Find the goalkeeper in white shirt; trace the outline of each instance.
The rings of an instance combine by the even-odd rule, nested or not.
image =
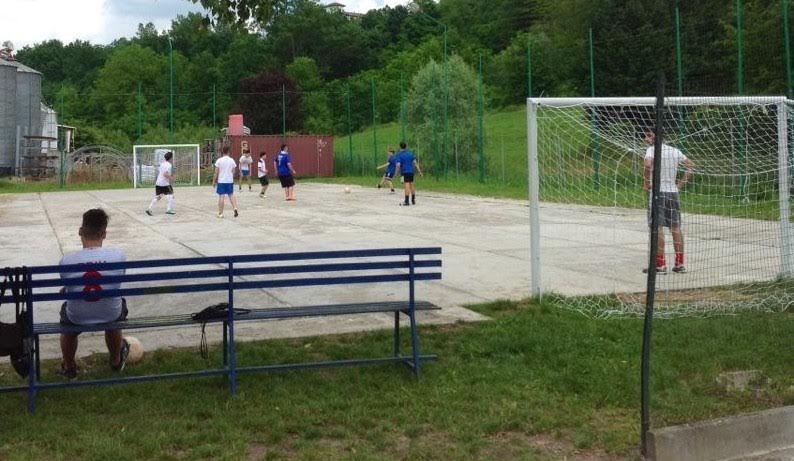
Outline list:
[[[678,273],[683,273],[687,271],[684,265],[684,240],[681,225],[681,216],[678,192],[683,187],[694,172],[695,164],[678,149],[663,143],[661,149],[660,194],[659,198],[661,202],[659,209],[658,224],[659,229],[657,238],[658,246],[656,258],[656,270],[658,274],[666,274],[667,270],[665,258],[665,243],[663,227],[669,227],[672,234],[675,254],[675,264],[671,271]],[[644,159],[644,187],[649,193],[648,222],[651,226],[651,197],[655,147],[655,133],[651,130],[647,130],[645,134],[645,140],[648,147]],[[680,165],[684,165],[686,169],[682,179],[677,179]],[[642,272],[648,272],[646,267]]]
[[[155,185],[155,197],[152,199],[146,212],[147,215],[152,216],[152,209],[155,204],[164,197],[166,198],[167,208],[165,214],[172,215],[176,214],[173,208],[174,194],[172,186],[172,165],[171,160],[174,154],[169,151],[164,154],[164,159],[160,165],[157,179]]]

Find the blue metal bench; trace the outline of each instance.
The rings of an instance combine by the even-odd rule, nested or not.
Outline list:
[[[433,247],[268,254],[130,261],[86,265],[29,267],[26,300],[29,337],[33,338],[32,363],[27,385],[0,387],[0,392],[28,391],[28,411],[34,412],[37,393],[43,389],[149,381],[192,376],[226,375],[231,395],[236,392],[237,374],[288,369],[382,363],[404,363],[417,376],[421,373],[421,361],[437,359],[435,355],[420,355],[416,315],[417,310],[438,309],[433,304],[415,300],[415,281],[441,280],[441,248]],[[226,292],[229,309],[226,318],[213,319],[206,322],[223,324],[223,364],[218,367],[186,372],[133,376],[63,382],[42,382],[39,336],[73,332],[100,331],[113,328],[127,330],[193,325],[204,323],[191,318],[192,313],[136,317],[134,297],[155,295],[162,296],[198,292]],[[265,320],[370,313],[394,313],[393,354],[386,357],[268,365],[238,366],[236,361],[235,324],[241,321]],[[65,285],[86,285],[83,278],[64,280],[60,278],[60,272],[83,272],[89,269],[97,271],[125,268],[125,275],[90,278],[91,285],[121,283],[121,289],[101,292],[103,297],[120,296],[128,299],[130,313],[127,321],[87,326],[71,326],[54,323],[36,322],[35,307],[37,303],[84,298],[84,293],[61,293],[60,288]],[[407,298],[403,301],[378,301],[362,303],[321,304],[293,307],[263,308],[259,306],[238,305],[234,294],[242,290],[261,290],[283,288],[395,283],[407,284]],[[410,331],[410,355],[401,353],[400,314],[408,316]],[[13,300],[8,295],[1,303],[9,303]],[[235,312],[235,307],[245,308],[245,312]],[[196,306],[196,312],[207,306]]]

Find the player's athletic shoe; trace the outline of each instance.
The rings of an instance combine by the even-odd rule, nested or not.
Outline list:
[[[379,189],[382,187],[380,183],[378,183],[377,186],[378,190]]]
[[[60,368],[55,372],[69,381],[77,380],[78,372],[77,367],[71,368],[65,368],[63,364],[61,364]]]
[[[221,213],[218,213],[217,216],[217,218],[221,218],[221,219],[225,216]]]
[[[678,273],[684,273],[687,271],[685,266],[681,264],[682,265],[675,265],[672,269],[673,272]]]
[[[151,210],[149,209],[148,209],[144,211],[146,212],[145,213],[150,216],[154,215],[153,214]]]
[[[395,189],[392,188],[390,191],[391,193],[395,193]]]
[[[238,211],[236,208],[234,211],[234,217],[237,218],[239,216]]]
[[[130,349],[130,345],[126,339],[122,339],[122,344],[120,352],[120,360],[118,365],[112,366],[112,369],[116,371],[123,371],[125,367],[129,355]]]
[[[168,210],[164,213],[170,215],[175,215],[176,213],[176,212],[172,210]]]
[[[656,270],[657,275],[666,275],[667,273],[667,267],[665,266],[659,266],[661,267],[657,267]],[[643,268],[642,271],[642,273],[646,274],[648,273],[648,269],[647,268]]]

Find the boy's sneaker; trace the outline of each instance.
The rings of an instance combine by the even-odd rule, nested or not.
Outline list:
[[[176,213],[176,212],[172,210],[168,210],[164,213],[170,215],[175,215]]]
[[[218,213],[217,216],[217,218],[222,219],[224,217],[223,213]]]
[[[682,264],[678,265],[675,265],[672,269],[673,272],[678,273],[685,273],[686,271],[686,269],[684,265]]]
[[[262,193],[259,193],[259,198],[264,199],[265,197],[266,196]]]
[[[111,366],[114,371],[123,371],[125,367],[129,354],[130,350],[130,346],[126,339],[122,339],[122,344],[120,352],[120,360],[118,364],[119,365]]]
[[[661,267],[657,267],[656,270],[657,275],[666,275],[667,273],[667,267],[665,266],[659,266]],[[646,274],[648,273],[648,269],[647,268],[643,268],[642,271],[642,273]]]
[[[392,188],[390,191],[391,193],[395,193],[395,189]]]
[[[234,217],[237,218],[239,216],[238,211],[236,208],[234,211]]]
[[[151,209],[147,209],[146,211],[145,209],[145,213],[150,216],[154,215],[153,214]]]
[[[382,187],[381,184],[377,184],[377,188],[380,189]]]
[[[62,363],[60,367],[55,373],[59,375],[70,381],[76,380],[78,373],[76,367],[72,368],[65,368]]]

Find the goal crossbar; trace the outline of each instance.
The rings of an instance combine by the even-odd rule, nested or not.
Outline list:
[[[611,106],[620,105],[653,106],[656,98],[649,97],[568,97],[566,98],[527,98],[528,104],[555,107],[564,107],[584,105],[596,105]],[[786,96],[727,96],[723,97],[665,97],[665,106],[692,106],[699,105],[733,106],[744,104],[757,104],[766,105],[783,103],[787,101]]]

